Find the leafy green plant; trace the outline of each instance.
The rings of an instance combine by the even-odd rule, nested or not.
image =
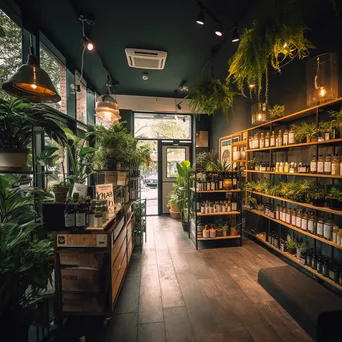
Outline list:
[[[300,252],[304,252],[307,251],[308,247],[307,243],[300,241],[297,244],[296,242],[296,247]]]
[[[290,235],[289,234],[287,235],[286,244],[288,249],[296,249],[297,245],[297,243],[295,239]]]
[[[309,55],[309,49],[314,47],[310,41],[305,38],[305,27],[297,20],[292,16],[279,13],[270,15],[255,22],[252,28],[246,30],[242,36],[237,50],[229,61],[229,73],[227,79],[232,79],[236,82],[238,90],[245,95],[244,88],[246,86],[250,87],[250,96],[255,93],[259,102],[263,90],[265,90],[265,101],[268,102],[268,71],[270,66],[276,71],[281,72],[281,68],[296,58],[302,59]]]
[[[151,151],[149,147],[145,145],[141,145],[143,146],[136,147],[136,149],[132,152],[130,164],[131,169],[136,173],[137,173],[140,167],[144,164],[148,166],[151,160]]]
[[[323,134],[327,132],[332,133],[334,131],[335,125],[334,121],[332,120],[330,121],[320,122],[319,125],[319,132]]]
[[[26,326],[26,328],[36,320],[38,315],[36,308],[37,301],[43,297],[43,291],[48,285],[51,280],[53,250],[51,241],[40,237],[36,228],[42,224],[34,222],[35,215],[33,195],[46,194],[40,189],[29,189],[29,193],[18,186],[22,176],[2,175],[0,178],[0,318],[4,326],[8,325],[13,327],[13,320],[16,326]]]
[[[270,119],[273,120],[282,117],[285,111],[285,106],[283,105],[276,105],[274,106],[268,110],[270,115]]]
[[[137,141],[127,130],[125,127],[126,122],[122,122],[108,128],[101,126],[94,126],[93,128],[96,138],[96,150],[93,164],[95,169],[116,169],[117,162],[128,166],[128,164],[138,155],[133,155],[136,150]]]
[[[190,88],[188,98],[189,96],[189,104],[190,108],[193,113],[205,113],[212,116],[216,110],[222,109],[226,115],[228,114],[228,110],[232,107],[235,94],[234,92],[230,90],[228,83],[224,83],[217,79],[209,78],[202,78],[195,86]]]
[[[292,125],[291,127],[294,132],[295,136],[297,141],[301,142],[308,138],[308,137],[311,139],[316,136],[317,136],[318,132],[318,129],[314,123],[310,124],[307,123],[307,122],[303,122],[299,125]]]
[[[217,160],[216,161],[210,162],[209,161],[206,167],[206,170],[211,171],[225,171],[230,169],[231,167],[231,163],[225,160],[221,161]]]
[[[209,171],[213,171],[212,165],[215,165],[219,160],[219,156],[217,152],[212,151],[210,152],[203,152],[196,155],[196,158],[195,169],[205,171],[205,170]]]
[[[332,187],[326,197],[327,198],[334,199],[340,202],[342,202],[342,193],[338,188],[334,187]]]

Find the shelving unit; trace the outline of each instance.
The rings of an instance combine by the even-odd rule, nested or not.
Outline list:
[[[263,174],[280,175],[291,176],[310,177],[321,178],[338,179],[342,179],[342,176],[338,175],[322,174],[302,173],[289,173],[279,172],[267,171],[263,171],[247,170],[247,173],[256,173]]]
[[[234,236],[218,236],[214,238],[204,238],[202,232],[202,225],[208,224],[215,223],[220,217],[226,221],[227,225],[232,226],[237,226],[241,221],[241,196],[242,192],[240,188],[236,189],[210,190],[203,190],[197,191],[197,184],[198,174],[202,172],[197,171],[195,172],[191,172],[189,176],[189,182],[192,183],[192,187],[190,187],[188,196],[189,200],[189,223],[190,221],[189,237],[193,242],[198,250],[199,246],[205,248],[208,246],[212,247],[214,243],[216,247],[228,247],[224,242],[229,242],[231,244],[238,240],[240,247],[242,244],[242,238],[241,234]],[[198,205],[200,200],[220,201],[225,200],[228,195],[236,196],[237,210],[226,212],[201,213],[198,209]],[[229,171],[224,172],[230,175],[236,173],[238,181],[241,181],[241,172]],[[203,172],[204,173],[215,175],[221,172]],[[212,221],[209,221],[211,217]]]
[[[285,252],[282,251],[266,241],[263,237],[258,234],[254,234],[250,232],[247,231],[247,234],[251,236],[259,241],[266,246],[280,254],[289,260],[310,273],[315,277],[320,279],[342,292],[342,286],[335,282],[329,278],[324,276],[320,273],[313,269],[307,265],[305,265],[301,264],[299,260],[294,256],[289,253]]]

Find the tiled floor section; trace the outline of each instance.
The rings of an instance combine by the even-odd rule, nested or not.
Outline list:
[[[148,217],[148,240],[142,251],[134,253],[117,305],[113,320],[108,324],[105,342],[192,342],[255,341],[259,342],[274,341],[304,342],[312,340],[287,313],[257,282],[257,273],[260,268],[283,265],[283,262],[252,241],[246,239],[241,247],[196,251],[192,243],[182,229],[180,223],[170,218],[162,217]]]

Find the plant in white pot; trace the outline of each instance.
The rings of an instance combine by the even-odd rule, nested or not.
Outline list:
[[[39,127],[43,128],[45,133],[51,138],[57,141],[65,140],[65,135],[57,124],[52,118],[55,113],[53,109],[44,105],[33,105],[18,99],[10,101],[0,100],[0,168],[5,169],[11,169],[20,170],[26,168],[32,139],[32,133],[33,127]]]

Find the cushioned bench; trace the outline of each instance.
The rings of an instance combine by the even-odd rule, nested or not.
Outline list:
[[[342,341],[342,299],[309,277],[290,266],[281,266],[261,269],[258,274],[258,281],[270,295],[286,309],[289,313],[315,341]]]

